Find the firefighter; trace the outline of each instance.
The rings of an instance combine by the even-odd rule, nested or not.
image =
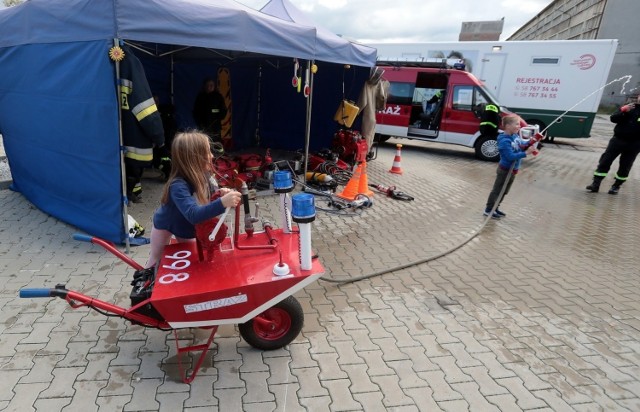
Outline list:
[[[613,162],[620,155],[618,171],[616,172],[614,182],[608,193],[614,195],[618,194],[620,187],[628,178],[630,171],[637,156],[640,152],[640,94],[636,97],[636,102],[632,102],[621,107],[610,116],[610,122],[617,124],[614,128],[614,135],[610,140],[605,151],[601,156],[597,167],[593,177],[593,182],[585,188],[590,192],[598,192],[602,180],[606,177]]]
[[[481,136],[496,140],[499,133],[499,125],[501,121],[499,113],[500,113],[500,109],[495,105],[491,104],[487,104],[485,107],[481,116],[481,121],[479,130],[481,134]]]
[[[154,145],[161,148],[164,144],[164,133],[162,121],[146,78],[142,64],[133,53],[132,49],[124,45],[125,58],[120,62],[120,82],[122,130],[124,149],[127,197],[134,203],[141,202],[142,187],[141,180],[144,168],[152,165]]]
[[[215,81],[210,78],[206,78],[203,82],[202,88],[195,100],[193,110],[193,116],[199,130],[207,134],[210,138],[210,144],[222,142],[221,134],[222,124],[222,120],[226,117],[227,111],[226,104],[224,98],[217,89]]]

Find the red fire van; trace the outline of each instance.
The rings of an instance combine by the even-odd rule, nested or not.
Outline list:
[[[486,104],[500,105],[478,79],[468,72],[442,65],[438,67],[410,67],[398,65],[378,65],[385,70],[383,77],[391,83],[385,108],[377,113],[376,139],[382,142],[391,137],[397,137],[461,145],[474,148],[477,158],[496,162],[499,158],[496,139],[480,138],[479,128],[480,116]],[[509,113],[501,107],[501,115]]]

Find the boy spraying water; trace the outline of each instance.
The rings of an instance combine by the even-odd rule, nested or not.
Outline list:
[[[511,186],[520,167],[521,160],[529,154],[533,154],[534,146],[540,139],[543,135],[537,134],[526,142],[522,140],[518,133],[520,129],[521,120],[519,116],[515,115],[507,115],[502,120],[502,126],[503,132],[499,135],[497,139],[500,158],[493,187],[489,195],[484,212],[485,217],[491,215],[492,218],[499,219],[507,215],[499,209],[500,204],[509,191]],[[505,183],[506,187],[500,199],[498,198]]]

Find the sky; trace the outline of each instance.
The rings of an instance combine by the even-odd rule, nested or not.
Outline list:
[[[365,43],[394,42],[412,42],[457,41],[460,31],[462,22],[473,21],[487,21],[505,19],[503,31],[500,40],[505,40],[518,29],[546,7],[553,0],[388,0],[289,0],[297,7],[306,13],[315,23],[349,39]],[[258,9],[266,4],[269,0],[237,0],[245,5]],[[0,8],[5,1],[0,0]]]
[[[518,29],[546,7],[553,0],[374,0],[288,0],[298,8],[305,12],[315,23],[347,38],[365,43],[394,42],[414,42],[457,41],[460,31],[462,22],[473,21],[485,21],[505,19],[503,31],[500,40],[505,40]],[[269,0],[238,0],[243,4],[258,9]]]

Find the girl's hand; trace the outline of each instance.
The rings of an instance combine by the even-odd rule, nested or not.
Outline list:
[[[233,189],[227,188],[220,188],[219,191],[221,196],[223,196],[231,191]]]
[[[241,194],[238,192],[234,190],[229,190],[227,193],[222,196],[221,201],[224,207],[226,208],[231,207],[235,207],[240,203],[241,199]]]

